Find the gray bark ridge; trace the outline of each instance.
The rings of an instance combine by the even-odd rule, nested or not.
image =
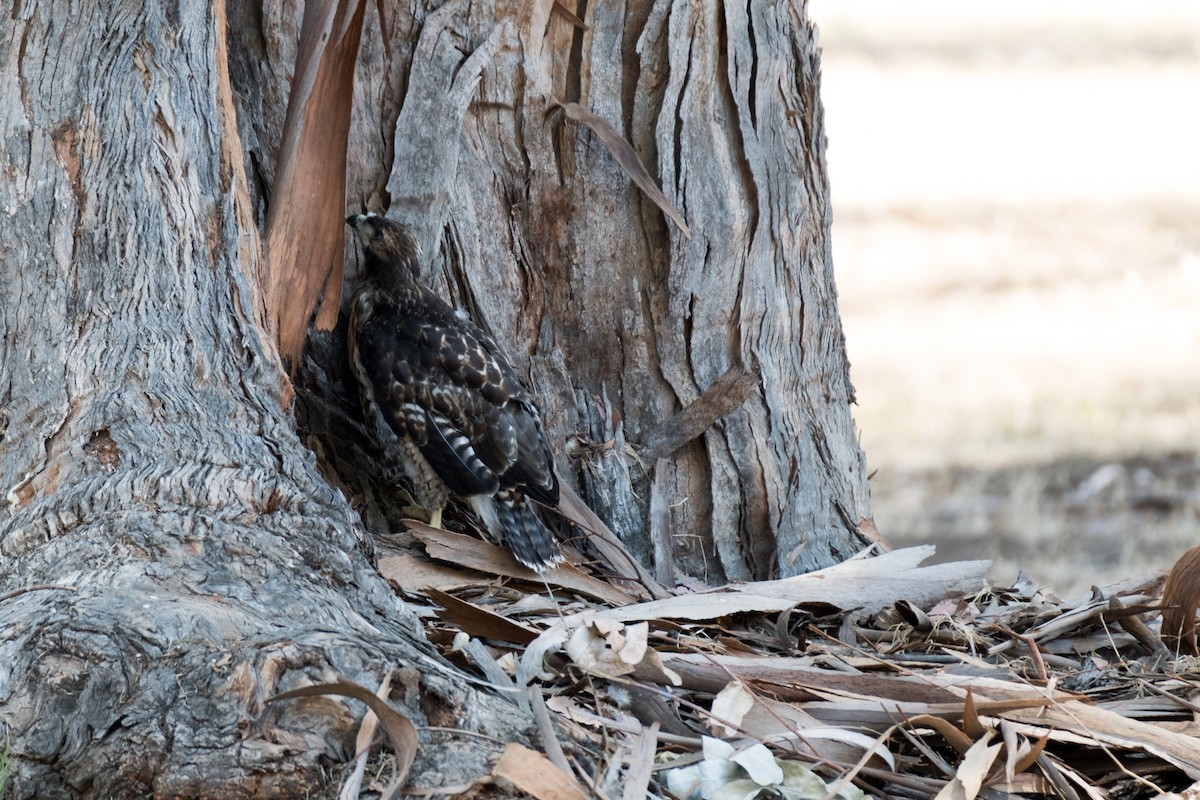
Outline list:
[[[0,56],[15,79],[0,86],[0,113],[7,139],[3,153],[0,294],[0,593],[0,687],[0,733],[13,757],[12,797],[29,798],[179,796],[296,797],[311,791],[325,769],[348,758],[362,705],[325,697],[265,706],[267,696],[343,676],[374,689],[387,670],[402,666],[420,673],[419,689],[403,698],[405,711],[420,725],[431,712],[505,740],[524,737],[529,715],[438,659],[416,620],[375,571],[359,519],[344,497],[323,480],[281,404],[279,362],[261,341],[253,282],[262,255],[228,76],[222,4],[120,4],[118,9],[46,1],[21,3],[0,36]],[[424,752],[413,775],[465,781],[486,773],[488,749],[461,739],[451,742],[457,761]]]

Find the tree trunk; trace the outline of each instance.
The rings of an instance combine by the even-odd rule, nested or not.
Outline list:
[[[0,603],[0,719],[15,757],[16,797],[135,796],[298,797],[318,782],[321,768],[347,759],[361,707],[320,699],[264,707],[263,699],[278,691],[344,676],[373,687],[391,667],[403,666],[420,674],[420,691],[407,697],[408,712],[418,723],[430,715],[504,739],[520,738],[528,720],[509,701],[476,691],[426,644],[420,626],[375,571],[357,515],[321,477],[281,404],[279,367],[253,316],[261,248],[233,112],[220,5],[135,3],[81,17],[64,3],[22,4],[2,47],[11,76],[1,103],[7,130],[0,389],[6,423],[0,472],[6,508],[0,531],[0,591],[47,583],[70,588],[26,592]],[[486,752],[474,740],[454,741],[458,761],[424,760],[447,783],[486,773]]]
[[[301,15],[296,3],[85,3],[21,0],[5,24],[0,47],[9,80],[0,85],[5,138],[0,294],[0,592],[29,589],[0,600],[0,722],[15,760],[15,797],[138,796],[287,797],[303,795],[326,765],[346,760],[361,705],[319,699],[264,706],[271,693],[343,676],[372,687],[393,667],[412,669],[404,709],[418,724],[430,718],[505,740],[529,737],[527,713],[448,666],[425,640],[418,623],[375,571],[362,519],[330,481],[346,477],[326,401],[346,401],[338,334],[318,334],[301,373],[301,415],[319,460],[296,434],[275,345],[263,331],[261,226],[267,214]],[[430,281],[486,320],[527,371],[542,400],[561,464],[647,563],[713,581],[799,572],[835,561],[857,549],[853,528],[868,512],[864,471],[849,415],[850,389],[833,287],[815,44],[801,8],[760,0],[738,7],[709,3],[578,4],[581,26],[550,0],[508,5],[452,2],[435,10],[369,5],[356,84],[347,200],[414,223],[427,250]],[[597,134],[554,109],[575,101],[627,138],[690,228],[689,239],[633,183]],[[487,740],[465,736],[433,748],[427,733],[413,777],[418,785],[464,782],[486,772]],[[695,439],[697,424],[660,427],[724,374],[752,376],[750,398]],[[368,528],[392,524],[390,498],[359,497]],[[656,440],[653,464],[639,458],[638,444]],[[329,198],[329,214],[345,214],[342,198]]]
[[[547,0],[504,10],[502,3],[450,3],[414,22],[397,10],[390,23],[391,62],[369,15],[358,79],[358,119],[352,135],[349,198],[414,225],[429,257],[426,278],[491,325],[540,388],[549,429],[557,440],[579,442],[573,461],[560,463],[606,520],[645,562],[671,556],[677,572],[716,582],[795,574],[839,562],[862,547],[855,528],[869,513],[864,463],[848,408],[853,400],[832,274],[822,112],[817,93],[819,67],[814,34],[800,7],[765,0],[748,4],[648,2],[577,4],[582,26]],[[755,386],[745,403],[703,433],[660,454],[638,447],[730,371],[752,374]],[[598,135],[557,110],[559,103],[579,103],[629,141],[691,229],[690,239],[636,187]],[[416,65],[397,77],[397,61]]]

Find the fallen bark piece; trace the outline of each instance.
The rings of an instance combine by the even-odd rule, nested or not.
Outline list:
[[[552,585],[575,591],[611,604],[631,603],[634,598],[610,584],[592,577],[570,564],[564,564],[538,573],[517,561],[506,548],[486,543],[472,537],[439,529],[414,520],[405,520],[405,524],[423,544],[431,557],[482,572],[538,583],[545,581]]]
[[[1200,780],[1200,740],[1190,736],[1173,732],[1161,726],[1128,718],[1102,708],[1091,706],[1079,701],[1071,701],[1040,710],[1007,711],[1001,714],[1002,718],[1036,728],[1036,732],[1028,730],[1022,731],[1029,735],[1040,735],[1043,730],[1050,729],[1051,740],[1069,741],[1092,746],[1101,745],[1118,748],[1145,751],[1177,767],[1193,780]]]
[[[380,574],[399,590],[411,595],[423,594],[429,589],[444,591],[453,591],[464,588],[477,587],[486,584],[490,576],[476,571],[450,567],[432,562],[413,555],[406,554],[397,556],[387,556],[379,559],[378,566]]]
[[[537,638],[538,633],[533,629],[488,610],[433,588],[426,591],[430,599],[443,607],[437,614],[440,619],[454,624],[472,637],[493,639],[516,644],[528,644]]]
[[[663,193],[642,162],[634,148],[621,133],[617,131],[609,121],[592,113],[576,102],[561,102],[557,104],[571,119],[584,124],[593,131],[633,182],[675,223],[686,238],[691,239],[691,232],[682,215]]]
[[[644,729],[634,738],[630,749],[629,764],[622,795],[623,800],[638,800],[650,796],[648,789],[654,765],[659,724],[656,722]]]
[[[953,591],[970,592],[980,588],[991,561],[965,561],[922,567],[918,565],[934,554],[932,545],[893,551],[874,558],[851,560],[822,570],[781,580],[729,585],[724,591],[681,595],[598,612],[596,617],[627,621],[662,619],[705,620],[742,612],[779,612],[801,603],[825,603],[844,609],[857,608],[870,615],[891,606],[901,597],[918,606],[931,605]]]

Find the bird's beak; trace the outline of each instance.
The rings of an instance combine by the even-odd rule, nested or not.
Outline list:
[[[369,232],[362,224],[369,218],[364,214],[346,216],[345,220],[347,225],[356,231],[360,240],[365,247],[367,243]]]

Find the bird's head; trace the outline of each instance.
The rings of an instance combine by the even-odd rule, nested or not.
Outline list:
[[[359,214],[346,217],[346,223],[355,230],[362,245],[369,266],[389,268],[415,277],[419,264],[420,247],[411,229],[407,226],[374,214]]]

